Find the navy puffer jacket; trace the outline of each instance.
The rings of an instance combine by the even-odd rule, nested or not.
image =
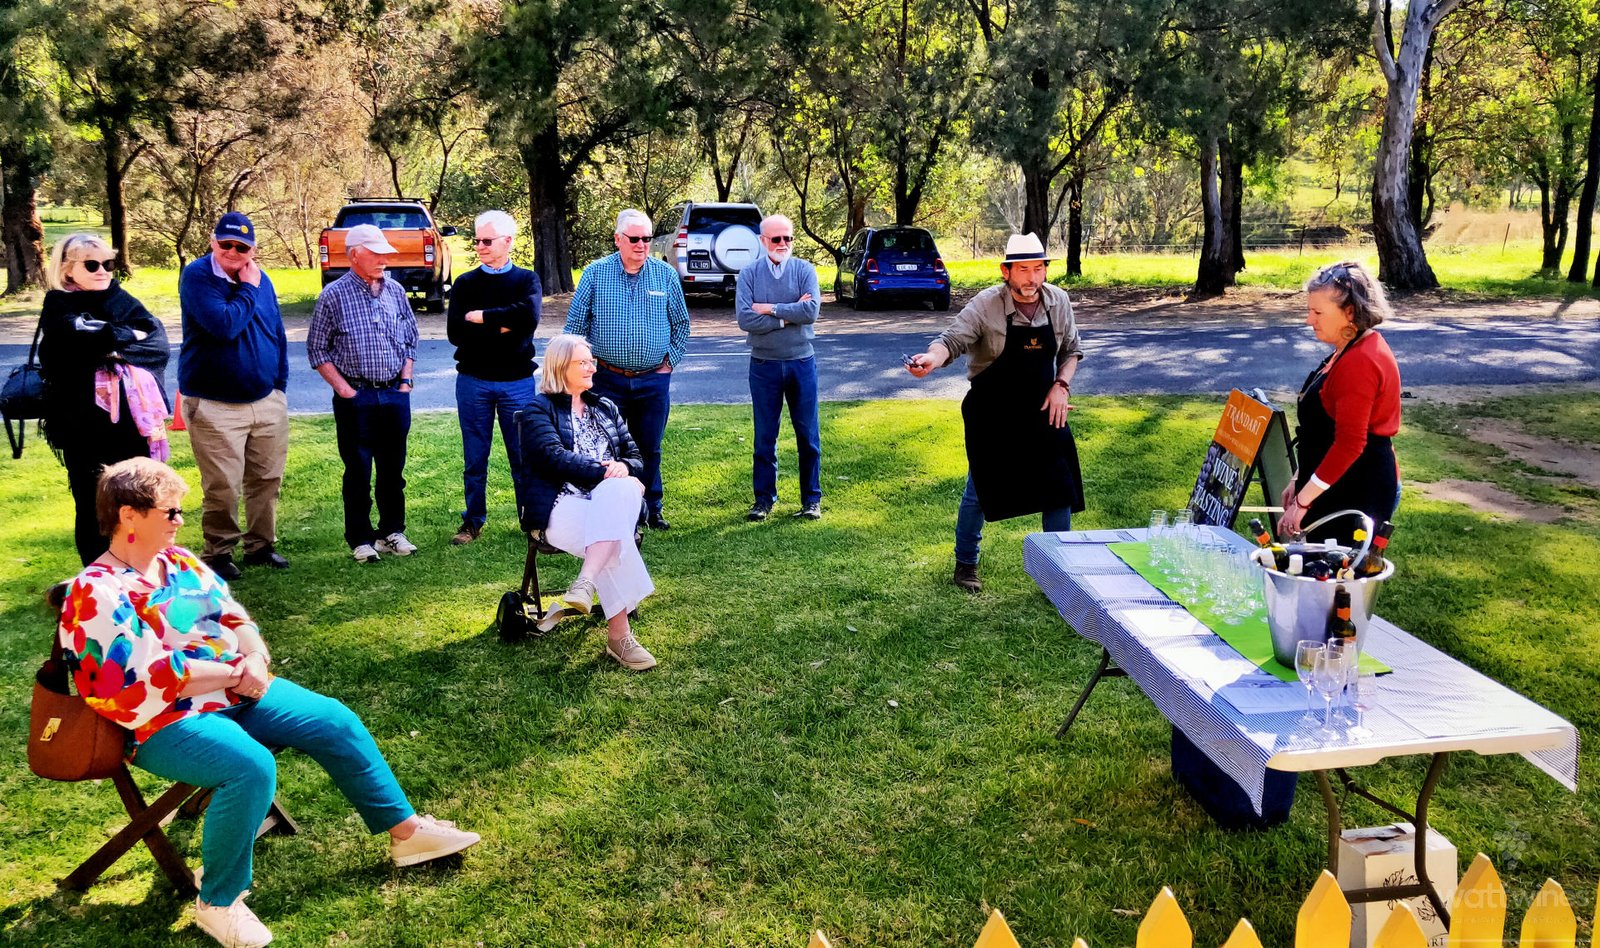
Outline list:
[[[539,393],[522,413],[519,435],[529,491],[528,507],[521,511],[521,525],[526,531],[541,530],[547,526],[550,514],[564,485],[570,483],[586,491],[591,490],[604,478],[603,463],[575,453],[571,411],[571,395]],[[613,458],[625,464],[633,477],[642,477],[644,466],[640,450],[628,430],[621,412],[613,402],[590,390],[580,396],[599,421],[609,440]]]

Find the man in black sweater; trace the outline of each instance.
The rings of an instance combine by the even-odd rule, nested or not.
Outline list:
[[[459,546],[477,539],[487,518],[486,478],[496,416],[509,461],[519,511],[525,502],[526,493],[512,413],[527,407],[538,391],[532,374],[536,368],[534,334],[541,316],[542,288],[537,273],[513,265],[509,259],[517,228],[514,218],[502,211],[490,210],[476,217],[474,246],[482,265],[457,277],[450,292],[447,322],[448,340],[456,346],[458,416],[463,439],[465,507],[460,528],[450,542]]]

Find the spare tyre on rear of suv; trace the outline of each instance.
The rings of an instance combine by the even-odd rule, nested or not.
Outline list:
[[[737,272],[760,258],[762,252],[758,237],[762,213],[755,204],[686,202],[675,206],[657,224],[651,251],[677,269],[685,293],[715,292],[727,297],[733,296]]]

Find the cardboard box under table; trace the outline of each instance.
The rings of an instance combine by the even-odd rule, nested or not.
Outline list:
[[[1145,540],[1145,529],[1029,534],[1024,543],[1024,567],[1075,632],[1102,647],[1100,664],[1060,730],[1065,735],[1102,677],[1130,676],[1174,727],[1175,768],[1186,786],[1224,825],[1265,826],[1288,817],[1283,784],[1291,802],[1295,774],[1312,771],[1328,813],[1328,867],[1337,874],[1342,825],[1338,791],[1360,796],[1417,827],[1418,853],[1427,854],[1427,807],[1451,753],[1468,750],[1484,755],[1517,752],[1572,791],[1576,789],[1578,737],[1572,724],[1375,616],[1368,630],[1366,651],[1394,671],[1382,677],[1378,700],[1365,721],[1375,736],[1362,742],[1317,743],[1297,726],[1306,701],[1304,686],[1283,680],[1247,659],[1117,557],[1106,544]],[[1415,803],[1409,810],[1373,796],[1351,777],[1350,769],[1409,754],[1431,756]],[[1430,880],[1425,859],[1417,857],[1415,883],[1347,890],[1351,903],[1426,896],[1439,916],[1448,921],[1448,912]],[[1245,548],[1249,542],[1227,530],[1208,526],[1215,534]]]

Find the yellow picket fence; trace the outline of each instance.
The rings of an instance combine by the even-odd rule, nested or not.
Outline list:
[[[1507,894],[1491,861],[1480,852],[1459,884],[1452,899],[1448,948],[1499,948],[1512,943],[1506,937]],[[1349,948],[1353,914],[1334,876],[1325,870],[1298,911],[1294,948]],[[1561,886],[1553,879],[1546,881],[1522,920],[1518,948],[1577,948],[1577,917]],[[1135,948],[1194,948],[1192,929],[1170,888],[1163,888],[1144,916],[1137,933]],[[1413,910],[1405,903],[1398,903],[1373,941],[1375,948],[1427,948],[1429,942]],[[999,910],[993,911],[973,948],[1022,948]],[[1222,948],[1263,948],[1248,920],[1241,918]],[[1596,917],[1591,928],[1590,948],[1600,948],[1600,885],[1596,888]],[[815,931],[808,948],[834,948],[825,934]],[[1089,948],[1085,941],[1077,938],[1071,948]]]

